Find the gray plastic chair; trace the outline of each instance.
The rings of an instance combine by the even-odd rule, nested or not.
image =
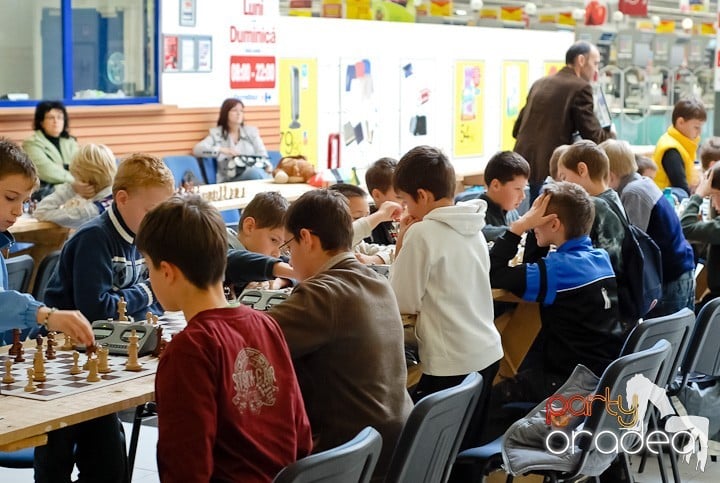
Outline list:
[[[447,481],[464,435],[481,394],[483,382],[482,377],[478,372],[472,372],[459,385],[426,396],[415,405],[403,429],[396,445],[385,481],[389,483],[439,483]]]
[[[720,341],[720,296],[706,303],[698,314],[693,334],[689,344],[681,367],[682,383],[686,383],[691,373],[695,372],[709,376],[720,376]]]
[[[340,446],[301,459],[283,469],[274,479],[273,483],[308,483],[312,482],[325,483],[366,483],[370,481],[382,447],[382,437],[373,427],[365,427],[355,438]]]
[[[44,302],[45,291],[46,291],[49,281],[57,266],[59,261],[61,252],[60,250],[56,250],[47,255],[40,263],[38,268],[32,292],[34,298],[39,301]]]
[[[29,255],[20,255],[6,260],[6,264],[8,273],[8,288],[19,292],[28,293],[29,289],[30,281],[34,267],[34,259]]]

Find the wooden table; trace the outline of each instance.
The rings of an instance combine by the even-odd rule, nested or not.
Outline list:
[[[241,196],[236,198],[214,200],[210,199],[211,204],[221,211],[245,208],[257,193],[272,191],[277,191],[290,202],[297,200],[303,194],[316,188],[310,185],[303,183],[292,183],[282,184],[276,183],[272,180],[253,180],[251,181],[242,181],[198,186],[200,194],[205,196],[216,195],[219,193],[224,193],[229,197],[231,192],[239,190]]]
[[[28,215],[22,215],[9,230],[18,242],[29,242],[35,245],[26,252],[19,253],[29,253],[35,262],[34,270],[30,282],[30,287],[33,286],[36,273],[40,263],[47,255],[53,251],[60,249],[69,236],[70,229],[51,222],[44,221],[40,221]]]

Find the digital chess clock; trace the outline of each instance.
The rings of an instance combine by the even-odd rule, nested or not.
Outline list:
[[[238,298],[238,301],[243,304],[251,307],[257,310],[266,311],[270,309],[273,306],[286,300],[289,294],[289,290],[285,289],[279,290],[267,290],[247,289],[242,292]]]
[[[111,355],[118,355],[129,356],[129,350],[130,338],[133,328],[138,338],[138,356],[143,356],[153,352],[158,342],[158,335],[157,326],[146,322],[128,322],[112,320],[97,320],[92,323],[92,329],[95,336],[96,345],[107,347]],[[85,345],[77,345],[76,350],[85,352]]]

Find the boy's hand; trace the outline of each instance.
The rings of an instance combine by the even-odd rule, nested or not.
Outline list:
[[[557,218],[557,214],[551,213],[553,214],[544,215],[550,200],[551,195],[547,193],[544,193],[536,199],[531,207],[524,215],[511,224],[510,231],[518,235],[544,224]]]
[[[703,198],[707,197],[711,194],[712,184],[713,170],[709,169],[706,173],[700,175],[700,181],[694,193]]]
[[[400,220],[398,227],[398,232],[396,241],[395,256],[397,257],[402,247],[405,234],[411,225],[423,220],[415,217],[409,214],[405,214]]]
[[[357,260],[366,265],[384,264],[384,261],[377,255],[367,255],[360,253],[354,253]]]
[[[72,182],[72,187],[75,192],[83,198],[88,199],[92,199],[96,194],[95,188],[90,184],[78,181]]]
[[[401,218],[403,211],[402,205],[396,202],[390,201],[386,201],[381,204],[376,213],[380,213],[381,219],[380,221],[397,221]]]
[[[47,320],[47,329],[51,331],[59,331],[71,336],[74,340],[86,345],[94,344],[95,340],[93,331],[89,322],[78,310],[59,310],[51,313],[49,317],[47,315],[50,309],[46,307],[41,307],[38,311],[38,320],[41,321]]]

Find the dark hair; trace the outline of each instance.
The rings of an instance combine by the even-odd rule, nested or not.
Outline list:
[[[695,98],[685,98],[677,102],[674,107],[672,115],[672,122],[674,126],[678,118],[682,118],[687,121],[688,120],[695,119],[705,122],[707,119],[707,115],[703,102]]]
[[[366,198],[367,194],[364,189],[358,186],[346,183],[337,183],[328,187],[329,190],[338,192],[342,194],[349,199],[359,197]]]
[[[34,114],[33,130],[40,130],[45,133],[42,128],[42,124],[47,113],[52,110],[55,109],[62,111],[64,118],[64,123],[63,130],[60,134],[60,137],[66,138],[70,137],[68,130],[69,130],[69,119],[66,108],[62,102],[58,101],[41,101],[36,106]]]
[[[22,175],[28,178],[37,186],[38,184],[38,178],[35,166],[26,153],[17,145],[8,139],[0,137],[0,180],[11,175]]]
[[[423,189],[432,193],[436,200],[443,198],[453,199],[455,190],[455,171],[447,157],[439,148],[423,145],[411,149],[402,157],[398,163],[393,179],[395,189],[405,192],[415,200],[419,199],[417,190]]]
[[[556,147],[553,151],[549,161],[549,174],[553,180],[557,180],[558,167],[560,159],[570,145],[565,144]]]
[[[576,60],[578,56],[583,55],[589,54],[593,47],[593,45],[585,41],[578,41],[573,44],[566,52],[566,65],[574,65]]]
[[[636,154],[635,156],[635,160],[637,167],[637,172],[641,174],[644,170],[651,169],[658,171],[658,166],[652,159],[648,157]]]
[[[702,145],[700,149],[700,157],[701,161],[702,169],[705,170],[709,169],[711,163],[720,160],[720,137],[711,137],[705,141]]]
[[[301,229],[306,229],[319,237],[322,249],[329,252],[349,251],[352,246],[353,232],[352,221],[346,197],[339,192],[326,189],[320,189],[304,193],[301,197],[290,205],[285,217],[285,227],[295,238],[299,238]]]
[[[223,137],[227,136],[229,132],[228,117],[229,111],[239,104],[244,108],[245,106],[243,102],[239,99],[235,98],[229,98],[224,100],[221,106],[220,113],[218,118],[217,125],[222,128],[222,133]],[[240,125],[243,126],[244,124],[244,118]]]
[[[393,185],[393,174],[397,166],[397,160],[388,157],[384,157],[375,161],[368,169],[365,174],[365,181],[368,192],[372,193],[373,189],[377,189],[383,193],[386,193]]]
[[[577,167],[580,162],[584,162],[587,165],[589,178],[594,181],[603,180],[607,181],[609,178],[609,160],[605,151],[593,142],[589,140],[581,140],[569,146],[565,152],[561,155],[560,161],[564,167],[577,173],[578,171]]]
[[[557,214],[558,218],[563,225],[565,230],[565,238],[568,240],[589,234],[595,217],[595,210],[594,203],[591,197],[581,186],[574,183],[566,182],[555,182],[545,185],[544,192],[551,195],[545,214]]]
[[[712,168],[712,175],[711,188],[715,190],[720,190],[720,163],[716,163]]]
[[[502,184],[512,181],[517,176],[529,178],[530,172],[530,165],[521,155],[512,151],[501,151],[492,156],[487,163],[484,172],[484,177],[485,185],[489,186],[492,181],[496,179]]]
[[[207,289],[210,285],[223,281],[227,256],[227,234],[224,221],[219,211],[198,195],[182,197],[176,195],[158,205],[144,217],[135,240],[138,249],[148,257],[155,268],[163,261],[176,265],[193,285],[201,289]],[[178,233],[178,227],[183,231]]]
[[[277,228],[283,226],[283,219],[288,209],[289,203],[279,192],[258,192],[242,211],[240,222],[240,227],[246,218],[251,217],[255,220],[257,228]]]

